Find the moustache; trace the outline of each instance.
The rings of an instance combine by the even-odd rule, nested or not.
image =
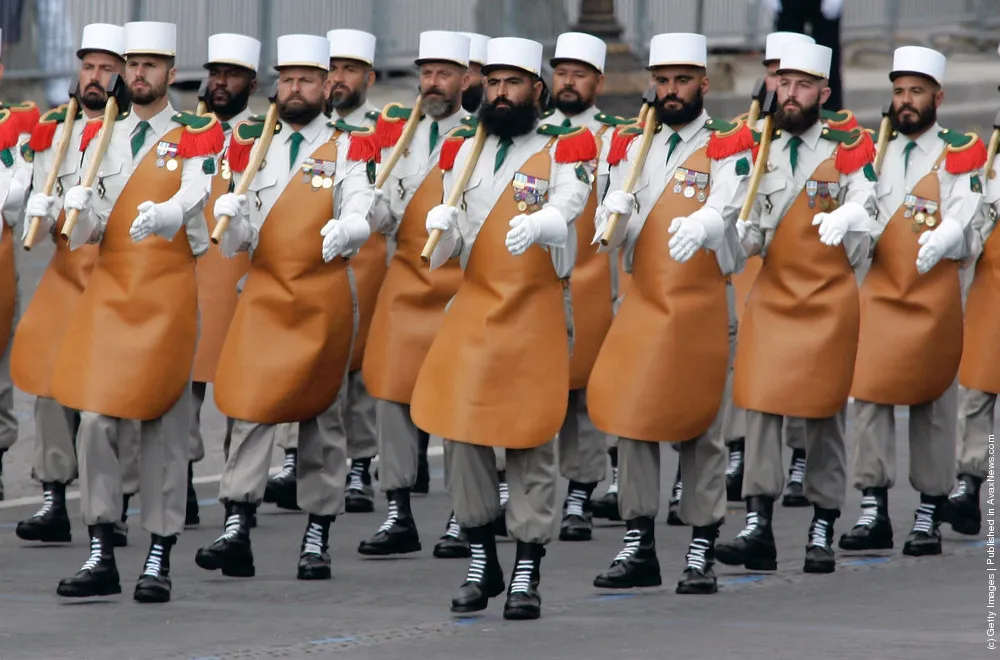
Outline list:
[[[105,90],[104,88],[99,82],[91,82],[84,87],[84,93],[90,90],[94,90],[104,94]]]
[[[564,94],[571,94],[579,98],[580,94],[574,87],[568,86],[561,89],[557,92],[557,96],[561,96]]]
[[[425,96],[435,95],[440,96],[444,96],[444,92],[440,88],[434,87],[430,87],[427,91],[423,92],[424,97]]]
[[[898,114],[908,110],[915,114],[919,114],[919,111],[912,105],[908,104],[904,104],[898,108],[897,113]]]
[[[513,107],[513,103],[509,99],[505,97],[498,97],[491,103],[492,107],[497,108],[503,105],[509,107]]]
[[[675,102],[680,104],[684,103],[682,99],[675,95],[671,95],[664,97],[661,101],[662,104],[665,105],[670,102]]]
[[[791,107],[795,107],[800,110],[804,110],[803,106],[795,100],[789,99],[781,106],[784,108]]]

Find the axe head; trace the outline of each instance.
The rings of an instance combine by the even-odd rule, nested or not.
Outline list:
[[[131,97],[127,86],[123,77],[117,74],[113,74],[110,79],[106,91],[107,95],[109,99],[114,98],[117,104],[119,113],[125,112],[129,110],[131,102]]]
[[[993,125],[994,129],[996,129],[1000,130],[1000,111],[998,111],[998,112],[995,116],[993,121]]]
[[[776,92],[768,90],[761,101],[760,117],[772,116],[777,111],[777,105]]]
[[[657,99],[655,87],[651,85],[644,93],[642,97],[643,103],[647,105],[651,106],[655,104]]]
[[[751,101],[754,100],[762,101],[766,93],[766,85],[765,80],[762,78],[757,80],[753,88],[751,95]]]
[[[276,103],[278,94],[278,84],[276,80],[272,85],[268,95],[268,99],[270,103]]]
[[[75,79],[69,84],[68,94],[69,98],[78,97],[79,93],[79,79]]]
[[[198,102],[206,102],[208,91],[208,80],[206,77],[201,83],[198,90],[197,96]]]
[[[892,102],[886,102],[883,106],[881,112],[881,117],[887,117],[890,115],[892,107]]]

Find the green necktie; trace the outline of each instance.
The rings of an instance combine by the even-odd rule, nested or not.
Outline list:
[[[572,124],[570,119],[569,118],[565,118],[562,123],[561,126],[565,128],[568,127],[572,127]]]
[[[500,140],[495,160],[494,173],[498,172],[502,165],[506,156],[508,148],[514,143],[511,137],[505,137]]]
[[[790,161],[791,169],[793,174],[795,173],[798,161],[798,148],[801,143],[802,145],[802,139],[798,136],[792,136],[789,141]]]
[[[439,126],[437,121],[433,121],[431,125],[430,130],[430,153],[433,153],[433,151],[439,138]]]
[[[668,143],[669,148],[665,163],[669,162],[669,160],[674,150],[681,140],[681,136],[675,132],[670,137]]]
[[[293,169],[299,150],[301,144],[305,138],[301,133],[296,131],[290,137],[289,168],[289,170]]]
[[[911,140],[904,148],[903,152],[904,158],[904,176],[908,169],[908,161],[910,154],[912,150],[916,145],[915,141]]]
[[[131,140],[131,150],[133,159],[136,156],[143,146],[147,132],[151,127],[148,121],[142,120],[137,125],[137,131]]]

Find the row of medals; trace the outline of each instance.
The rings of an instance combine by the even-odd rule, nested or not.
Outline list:
[[[512,186],[515,191],[514,196],[519,211],[524,211],[531,207],[541,206],[547,202],[548,181],[521,173],[517,171],[512,182]]]
[[[159,168],[165,167],[170,171],[178,170],[179,164],[175,156],[177,155],[178,145],[163,141],[159,141],[156,148],[158,158],[155,165]]]
[[[687,198],[691,198],[696,196],[698,202],[704,202],[707,198],[705,191],[709,181],[709,174],[698,172],[681,167],[675,170],[674,178],[675,182],[673,189],[673,194],[683,194]],[[695,185],[698,188],[696,193]]]
[[[822,212],[828,212],[836,208],[839,205],[837,200],[840,190],[840,184],[837,182],[823,182],[812,180],[806,182],[806,190],[809,208],[815,208],[817,204],[816,197],[819,196],[819,207]]]
[[[932,229],[937,223],[937,219],[935,215],[939,205],[935,202],[918,197],[911,194],[904,197],[904,206],[905,208],[904,217],[908,218],[912,218],[913,222],[911,229],[913,233],[920,233],[923,224]]]
[[[332,161],[325,161],[308,158],[302,163],[303,183],[309,183],[314,190],[322,189],[330,189],[333,185],[333,179],[336,169],[336,162]]]

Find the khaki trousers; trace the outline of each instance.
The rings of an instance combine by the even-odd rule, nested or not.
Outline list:
[[[416,427],[412,420],[409,405],[386,400],[376,399],[376,412],[379,464],[379,481],[383,492],[404,488],[412,488],[416,483],[418,468],[420,437],[428,435]]]
[[[192,385],[192,417],[190,434],[189,457],[189,462],[199,462],[205,457],[205,451],[203,437],[201,429],[201,411],[206,397],[207,383],[194,381]],[[223,442],[224,453],[227,453],[230,445],[233,422],[232,418],[226,417],[226,430]]]
[[[957,380],[940,398],[928,403],[909,407],[910,483],[915,490],[930,497],[948,495],[954,482],[956,458],[957,414]],[[895,426],[894,407],[855,400],[854,485],[858,490],[871,487],[892,488],[896,479]]]
[[[66,484],[77,477],[77,461],[74,443],[79,423],[79,414],[74,410],[64,407],[53,399],[45,397],[37,397],[34,406],[34,416],[36,432],[35,441],[34,473],[37,479],[44,483],[55,483]]]
[[[0,451],[9,449],[17,440],[19,427],[14,411],[14,387],[10,373],[10,364],[13,341],[13,335],[20,317],[20,295],[18,291],[15,296],[15,305],[10,338],[0,360]],[[17,279],[14,286],[17,287]]]
[[[994,415],[997,394],[989,393],[960,387],[957,435],[959,443],[957,447],[957,473],[970,475],[984,480],[988,473],[988,460],[989,436],[995,434]]]
[[[606,479],[606,454],[607,444],[606,435],[595,427],[589,416],[585,389],[569,391],[569,402],[565,419],[557,437],[560,474],[567,479],[584,484],[595,484]]]
[[[190,387],[188,387],[169,411],[158,419],[139,422],[138,442],[133,438],[137,422],[106,416],[91,412],[82,411],[77,438],[80,477],[81,507],[85,524],[89,525],[115,522],[120,519],[123,493],[133,487],[142,492],[141,525],[149,533],[164,536],[180,534],[184,528],[187,482],[188,446],[186,439],[190,424]],[[135,485],[124,482],[121,463],[129,460],[127,456],[130,446],[138,453],[138,478]]]

